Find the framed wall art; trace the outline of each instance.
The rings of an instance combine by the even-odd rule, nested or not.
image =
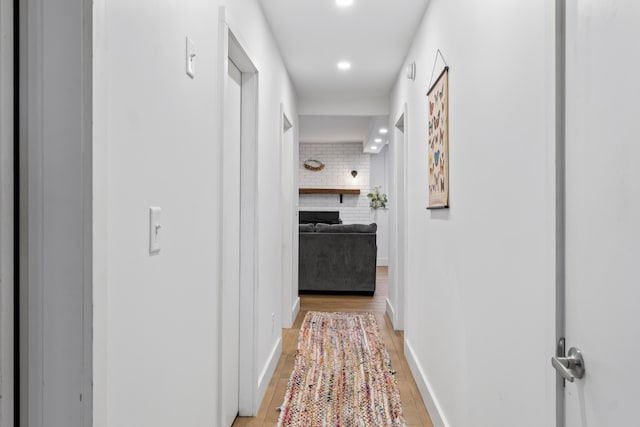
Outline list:
[[[449,126],[448,73],[449,67],[447,65],[427,93],[428,101],[428,203],[428,209],[449,208]]]

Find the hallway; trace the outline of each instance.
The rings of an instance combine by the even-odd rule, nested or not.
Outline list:
[[[176,2],[104,0],[0,0],[0,427],[228,427],[238,413],[259,416],[238,419],[234,425],[275,425],[293,360],[300,322],[307,311],[374,311],[393,362],[408,424],[443,427],[602,427],[635,425],[635,355],[640,352],[640,267],[640,192],[638,96],[640,2],[579,0],[508,1],[432,0],[184,0]],[[336,210],[345,224],[378,224],[379,264],[383,264],[376,297],[297,296],[299,212],[311,208]],[[367,193],[380,186],[389,199],[386,211],[372,211]],[[228,87],[230,60],[234,65],[235,87]],[[348,118],[361,123],[348,128],[340,123]],[[432,204],[431,193],[447,198]],[[430,179],[440,176],[440,190]]]
[[[433,426],[419,392],[404,355],[403,344],[403,333],[395,331],[385,313],[385,302],[388,295],[388,267],[377,267],[376,280],[376,292],[373,297],[359,296],[315,295],[301,295],[301,309],[292,329],[283,329],[283,351],[258,413],[256,417],[238,417],[232,427],[250,426],[255,427],[269,427],[276,426],[279,414],[278,408],[283,402],[288,380],[294,365],[298,336],[302,321],[308,311],[374,312],[380,330],[381,336],[391,359],[392,366],[395,370],[405,418],[408,426],[432,427]]]

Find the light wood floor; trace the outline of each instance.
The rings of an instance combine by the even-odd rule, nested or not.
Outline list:
[[[377,267],[376,292],[373,297],[353,296],[345,296],[305,295],[301,296],[301,309],[292,329],[283,329],[283,351],[258,413],[256,417],[238,417],[232,427],[250,426],[255,427],[271,427],[276,426],[279,414],[277,408],[281,406],[283,402],[288,380],[293,368],[298,335],[304,317],[308,311],[351,312],[369,311],[374,313],[379,326],[382,339],[391,359],[392,366],[395,370],[405,418],[408,426],[433,427],[405,358],[403,348],[403,333],[394,331],[385,313],[388,284],[387,267]]]

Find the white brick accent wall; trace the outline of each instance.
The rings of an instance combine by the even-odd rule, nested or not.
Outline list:
[[[366,195],[370,192],[371,155],[362,152],[362,143],[301,143],[299,151],[299,188],[334,188],[361,189],[360,195],[344,195],[342,205],[339,195],[299,195],[299,210],[338,210],[343,223],[347,224],[360,223],[368,224],[374,221],[373,211],[369,206],[369,200]],[[309,159],[319,160],[326,165],[322,171],[312,171],[305,168],[303,163]],[[351,174],[352,169],[359,173],[354,180]]]

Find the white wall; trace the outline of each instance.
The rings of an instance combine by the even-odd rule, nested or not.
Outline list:
[[[280,254],[270,248],[281,236],[279,225],[279,104],[283,101],[288,117],[297,117],[295,94],[256,0],[217,2],[194,0],[176,2],[101,0],[94,4],[94,109],[94,293],[94,358],[95,426],[134,426],[217,425],[218,378],[217,373],[219,342],[217,318],[218,272],[218,239],[219,203],[217,161],[220,151],[217,128],[218,74],[218,6],[225,3],[230,17],[260,72],[259,139],[258,161],[259,265],[256,360],[258,373],[263,372],[280,339]],[[148,256],[148,208],[152,205],[163,208],[163,246],[158,256]],[[185,73],[185,36],[196,43],[196,78],[191,80]],[[271,312],[278,316],[272,331]]]
[[[201,424],[215,425],[217,345],[217,254],[213,242],[217,241],[218,199],[215,165],[218,152],[215,123],[217,12],[216,5],[205,1],[172,2],[104,0],[95,3],[94,16],[94,123],[94,217],[95,277],[94,362],[95,426],[113,426]],[[150,257],[148,253],[148,206],[160,206],[163,210],[163,246],[158,256]],[[192,80],[184,74],[185,36],[191,37],[197,45],[196,79]]]
[[[362,143],[301,143],[299,151],[298,176],[300,188],[334,188],[361,189],[360,195],[343,195],[343,200],[341,204],[339,194],[304,194],[299,196],[300,210],[336,210],[340,211],[340,217],[345,224],[374,222],[373,215],[367,195],[370,191],[371,165],[371,155],[362,152]],[[304,166],[304,162],[309,159],[319,160],[326,165],[321,171],[308,170]],[[354,179],[351,173],[355,169],[358,173]]]
[[[406,353],[436,425],[463,426],[534,426],[551,425],[553,409],[547,396],[553,389],[549,359],[554,347],[552,322],[554,278],[553,181],[554,32],[553,1],[536,2],[431,0],[406,62],[417,61],[417,79],[413,82],[400,75],[392,95],[391,120],[398,119],[404,102],[408,103],[409,142],[408,153],[408,264],[405,337]],[[427,211],[427,91],[437,49],[441,50],[450,67],[450,209]],[[434,76],[442,69],[441,61]]]
[[[380,267],[388,265],[389,253],[389,213],[388,209],[377,209],[372,212],[373,216],[373,222],[377,222],[377,234],[376,238],[377,248],[377,263]],[[388,171],[388,145],[385,145],[378,154],[371,154],[371,168],[370,187],[381,186],[381,191],[389,196]]]

